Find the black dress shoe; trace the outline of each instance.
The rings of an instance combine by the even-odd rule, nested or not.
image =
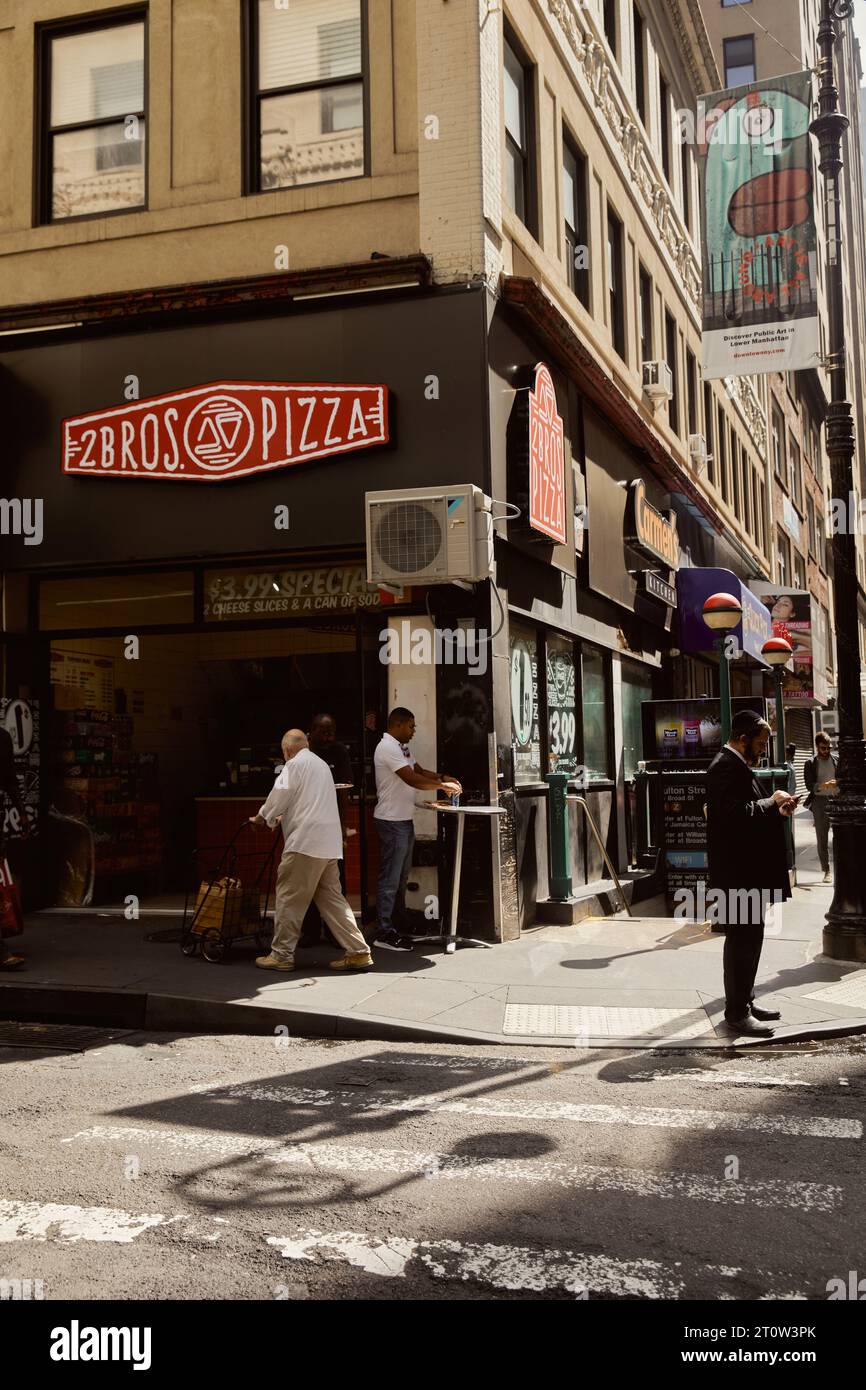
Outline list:
[[[760,1021],[776,1021],[781,1019],[781,1011],[761,1008],[753,1003],[750,1006],[750,1012],[752,1017]]]
[[[749,1015],[741,1019],[733,1020],[725,1018],[725,1024],[728,1029],[739,1034],[755,1036],[772,1036],[774,1032],[772,1028],[759,1023]]]

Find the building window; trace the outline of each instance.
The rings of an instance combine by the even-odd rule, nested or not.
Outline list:
[[[771,427],[773,462],[775,474],[781,481],[785,482],[786,463],[784,451],[784,426],[781,413],[774,404],[772,411],[772,420]]]
[[[750,484],[749,480],[750,466],[746,446],[742,443],[740,455],[742,474],[743,516],[744,527],[747,533],[752,535],[752,514]]]
[[[784,587],[789,585],[791,576],[790,545],[787,537],[781,529],[777,528],[777,582]]]
[[[759,536],[761,548],[765,555],[768,554],[769,547],[768,542],[768,529],[766,515],[766,491],[764,481],[760,479],[759,484],[759,508],[758,512],[759,530]]]
[[[626,359],[623,257],[623,231],[622,224],[612,209],[608,208],[607,231],[608,255],[608,276],[610,327],[614,349],[622,359]]]
[[[723,500],[727,503],[729,499],[728,477],[727,470],[727,424],[723,408],[719,404],[718,409],[718,455],[720,484]]]
[[[610,682],[607,657],[602,651],[583,643],[581,653],[581,708],[583,728],[583,750],[582,763],[587,769],[589,779],[608,779],[610,775],[610,739],[609,696]]]
[[[687,404],[688,424],[688,433],[693,434],[698,433],[697,410],[697,366],[695,357],[690,349],[686,347]]]
[[[678,367],[677,334],[676,322],[672,315],[665,311],[665,337],[666,359],[672,375],[672,396],[668,404],[669,420],[670,427],[674,434],[679,434],[680,429],[678,393]]]
[[[805,562],[803,558],[800,554],[795,554],[794,561],[794,587],[801,592],[806,592],[806,581]]]
[[[653,313],[653,290],[651,277],[641,264],[639,271],[639,302],[641,359],[642,363],[653,361],[654,334]]]
[[[752,468],[751,473],[752,509],[753,521],[754,529],[753,534],[757,544],[763,549],[762,520],[759,509],[758,488],[757,471]]]
[[[533,110],[532,105],[533,78],[530,67],[519,57],[514,43],[506,36],[504,47],[504,94],[506,161],[506,201],[528,229],[534,234],[535,226],[533,211],[534,191],[534,175],[532,159]]]
[[[563,150],[562,184],[568,281],[571,289],[584,307],[590,308],[590,274],[588,264],[587,167],[586,159],[564,134]]]
[[[618,0],[603,0],[603,15],[604,33],[613,56],[618,57],[617,36],[617,20]]]
[[[146,169],[145,16],[128,14],[109,21],[46,29],[40,32],[41,114],[40,221],[50,222],[130,211],[146,207]]]
[[[810,494],[807,498],[806,512],[807,516],[808,549],[813,558],[817,554],[816,543],[816,523],[814,501]]]
[[[534,629],[510,623],[510,685],[512,716],[512,741],[514,752],[514,784],[539,783],[542,776],[542,757],[541,753],[537,634]]]
[[[826,542],[825,522],[823,516],[819,514],[816,518],[817,546],[817,557],[819,565],[825,572],[827,567]]]
[[[731,452],[731,468],[733,503],[734,514],[741,520],[740,477],[740,446],[736,434],[732,429],[730,442]]]
[[[634,82],[634,91],[636,108],[639,116],[646,128],[647,122],[646,93],[646,44],[645,27],[642,15],[636,5],[633,5]]]
[[[249,191],[256,192],[364,176],[366,169],[365,71],[362,0],[337,0],[324,6],[317,0],[296,0],[286,8],[277,8],[271,0],[257,0],[250,6],[253,108],[252,112]]]
[[[683,140],[681,147],[682,208],[685,225],[688,231],[692,231],[692,197],[691,174],[691,158],[688,144]]]
[[[756,80],[754,35],[745,35],[725,39],[723,43],[724,59],[724,80],[726,89],[752,83]]]
[[[704,429],[708,454],[707,471],[709,482],[714,485],[716,480],[716,469],[713,444],[714,430],[714,417],[712,388],[710,382],[705,382],[703,387],[704,405]]]
[[[735,7],[752,3],[752,0],[721,0],[722,8]]]
[[[671,183],[671,139],[670,116],[670,93],[668,83],[660,73],[659,78],[660,143],[661,159],[664,174],[669,184]]]
[[[788,441],[789,447],[790,489],[793,498],[798,508],[802,508],[802,475],[801,454],[799,446],[791,434]]]

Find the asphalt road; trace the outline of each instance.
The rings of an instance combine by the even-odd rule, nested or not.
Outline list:
[[[220,1036],[125,1034],[3,1024],[0,1038],[28,1045],[0,1046],[0,1280],[40,1281],[44,1299],[172,1299],[828,1299],[828,1282],[863,1267],[863,1122],[866,1105],[866,1045],[860,1039],[731,1055],[463,1047]]]

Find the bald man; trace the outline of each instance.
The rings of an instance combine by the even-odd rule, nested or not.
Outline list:
[[[329,964],[334,970],[363,970],[373,965],[366,941],[357,927],[352,909],[340,890],[338,863],[343,851],[341,824],[334,781],[327,763],[310,751],[305,733],[293,728],[283,736],[282,751],[286,763],[265,803],[251,820],[254,825],[274,827],[281,820],[284,837],[284,849],[277,875],[274,935],[270,954],[255,960],[259,968],[277,971],[292,971],[295,967],[295,951],[306,911],[313,901],[345,954]]]

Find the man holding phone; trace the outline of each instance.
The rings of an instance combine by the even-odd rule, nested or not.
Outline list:
[[[783,818],[793,814],[799,799],[780,789],[766,797],[752,771],[765,753],[771,734],[770,726],[755,711],[742,710],[733,717],[729,741],[712,762],[707,775],[708,887],[721,891],[717,920],[726,932],[723,959],[726,1025],[731,1032],[769,1037],[774,1030],[767,1024],[781,1017],[778,1011],[760,1008],[754,1004],[754,987],[763,943],[765,911],[769,902],[779,903],[791,896]]]
[[[808,793],[804,806],[812,811],[815,825],[819,858],[825,883],[830,881],[829,848],[829,799],[837,793],[838,788],[836,763],[831,754],[831,745],[827,735],[821,731],[815,738],[815,755],[804,764],[804,778]]]

